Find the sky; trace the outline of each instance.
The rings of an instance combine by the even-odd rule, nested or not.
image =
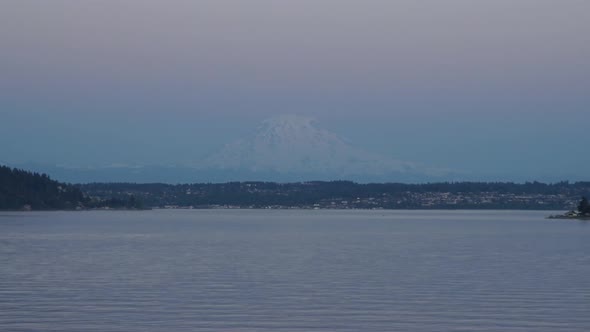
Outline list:
[[[253,0],[246,1],[60,0],[7,0],[0,2],[0,162],[14,163],[27,162],[75,165],[192,163],[250,131],[263,119],[280,114],[299,114],[316,118],[319,124],[366,149],[396,158],[465,171],[501,179],[588,179],[590,92],[590,0],[449,0],[445,1]]]

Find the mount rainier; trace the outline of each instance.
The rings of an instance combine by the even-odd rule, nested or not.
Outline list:
[[[316,126],[315,121],[311,118],[293,115],[282,115],[265,120],[252,135],[224,146],[221,150],[207,158],[202,166],[212,170],[242,173],[250,173],[254,178],[265,179],[267,172],[271,179],[284,177],[290,180],[306,180],[317,179],[324,180],[347,179],[362,181],[394,181],[423,180],[427,178],[436,178],[445,175],[446,171],[425,167],[416,163],[397,160],[358,148],[346,140],[331,132]]]
[[[350,180],[360,182],[420,182],[450,180],[452,174],[445,170],[430,168],[417,163],[398,160],[360,149],[334,133],[316,126],[312,118],[293,115],[282,115],[265,120],[251,135],[225,145],[218,151],[190,165],[165,165],[117,164],[102,166],[77,167],[40,164],[16,164],[11,166],[29,169],[50,174],[58,180],[75,183],[101,182],[176,183],[246,181],[261,181],[294,182],[318,180]]]

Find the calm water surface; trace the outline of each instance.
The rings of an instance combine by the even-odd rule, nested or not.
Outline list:
[[[590,224],[576,221],[551,221],[543,219],[548,212],[296,211],[201,210],[194,211],[0,213],[0,331],[405,331],[590,331]]]

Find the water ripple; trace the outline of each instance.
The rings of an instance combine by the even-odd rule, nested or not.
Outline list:
[[[151,211],[134,213],[36,213],[33,218],[24,218],[18,213],[5,215],[0,220],[0,331],[7,331],[415,331],[590,331],[590,240],[590,228],[578,223],[545,221],[539,212],[434,212],[250,211]]]

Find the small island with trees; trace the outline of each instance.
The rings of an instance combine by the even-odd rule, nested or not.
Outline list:
[[[590,203],[586,197],[582,197],[582,198],[578,205],[577,210],[573,210],[566,213],[562,215],[555,215],[549,216],[549,219],[563,219],[586,220],[590,220]]]

